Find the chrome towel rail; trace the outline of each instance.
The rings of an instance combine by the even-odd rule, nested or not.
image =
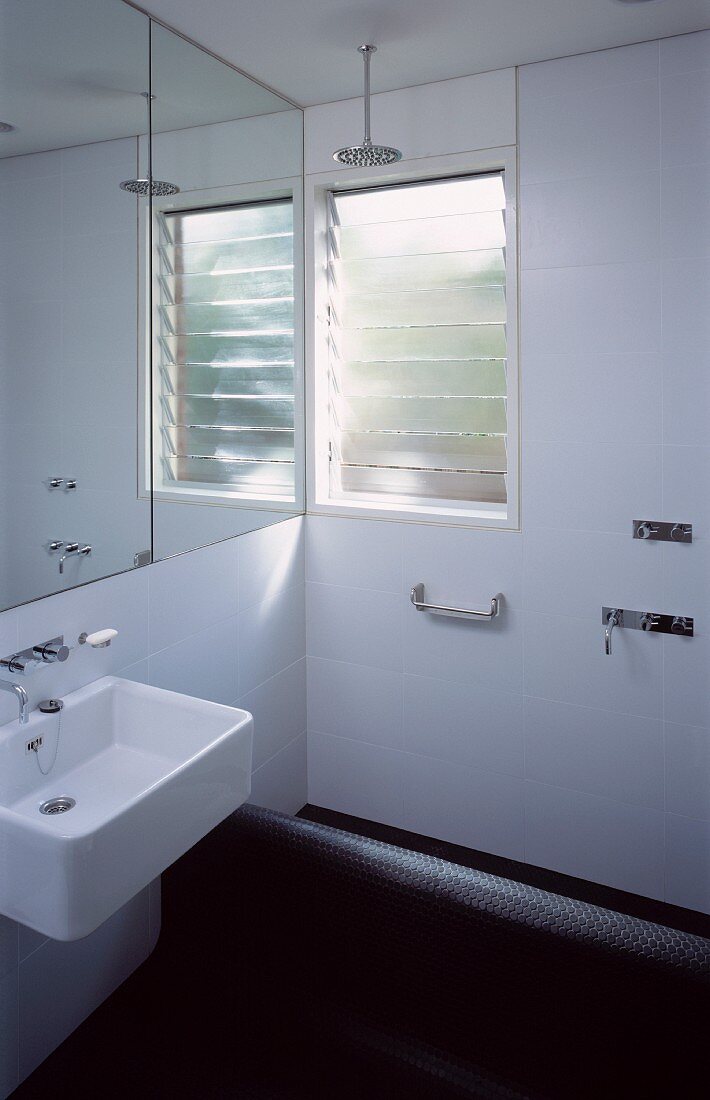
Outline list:
[[[410,590],[410,600],[417,611],[426,611],[436,614],[452,617],[489,621],[499,616],[502,595],[499,593],[491,599],[490,611],[485,611],[451,607],[424,603],[424,583],[418,583]]]

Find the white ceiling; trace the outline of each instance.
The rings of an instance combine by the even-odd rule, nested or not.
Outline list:
[[[16,127],[11,133],[0,134],[0,158],[142,134],[148,130],[148,108],[143,94],[149,88],[149,18],[118,0],[0,0],[0,118]],[[152,38],[153,131],[174,129],[288,109],[287,103],[183,39],[158,27]]]
[[[655,0],[649,3],[623,3],[618,0],[259,0],[249,3],[227,0],[138,0],[140,6],[303,106],[359,95],[362,79],[360,58],[353,50],[363,42],[372,42],[381,49],[373,61],[372,89],[381,91],[692,31],[710,27],[710,0]]]

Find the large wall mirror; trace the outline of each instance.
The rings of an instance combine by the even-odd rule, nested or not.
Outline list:
[[[302,509],[302,111],[120,0],[0,0],[0,459],[0,610],[282,520]]]

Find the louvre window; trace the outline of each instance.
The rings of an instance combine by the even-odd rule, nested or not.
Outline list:
[[[160,483],[162,490],[203,490],[205,496],[293,499],[294,495],[294,307],[293,212],[291,199],[164,213],[159,218],[159,381]]]
[[[502,171],[480,175],[328,194],[330,498],[442,507],[465,502],[502,505],[506,503],[507,442],[506,373],[505,198]]]

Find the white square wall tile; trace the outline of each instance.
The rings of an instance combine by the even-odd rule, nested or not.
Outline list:
[[[588,88],[581,84],[552,90],[545,98],[526,91],[526,76],[523,68],[520,90],[520,168],[522,185],[594,175],[652,170],[659,167],[659,110],[657,77],[621,84],[609,83]]]
[[[528,612],[525,618],[525,694],[531,696],[657,719],[661,717],[662,695],[661,687],[662,637],[623,629],[614,631],[612,656],[605,655],[600,606],[599,622]],[[672,638],[682,644],[686,639]]]
[[[520,860],[524,859],[523,782],[520,778],[452,764],[406,753],[404,773],[404,828],[426,835],[479,850]]]
[[[435,679],[430,677],[404,675],[404,747],[409,753],[441,760],[453,765],[484,769],[522,776],[524,768],[522,721],[522,696],[509,693],[490,691],[482,687]]]
[[[666,814],[666,901],[684,907],[710,913],[710,821],[699,821],[671,814]]]
[[[22,1080],[42,1061],[142,963],[148,952],[148,891],[147,887],[86,938],[69,943],[49,940],[20,965],[20,1075]]]
[[[395,750],[308,731],[308,801],[315,805],[402,828],[403,802],[403,773],[405,754]]]
[[[523,391],[523,438],[528,441],[629,443],[629,422],[634,421],[645,424],[649,440],[661,439],[662,364],[660,355],[579,354],[526,354],[522,375]],[[574,399],[561,399],[562,394],[574,395]]]
[[[698,446],[669,446],[663,449],[663,511],[665,516],[674,521],[692,523],[694,539],[710,540],[710,445]],[[708,439],[707,424],[703,438]]]
[[[555,609],[566,616],[578,616],[591,620],[601,628],[601,606],[663,610],[663,552],[661,544],[631,539],[631,522],[629,518],[627,534],[531,529],[525,534],[524,567],[526,610],[545,613]],[[641,510],[638,515],[656,515],[656,512]]]
[[[478,622],[444,617],[416,611],[411,605],[403,609],[404,655],[404,672],[413,675],[428,676],[484,687],[491,690],[517,693],[522,690],[522,614],[504,606],[499,617],[491,621]]]
[[[521,100],[528,110],[535,109],[548,98],[581,91],[587,92],[600,88],[622,85],[632,82],[655,79],[658,73],[659,57],[658,42],[650,41],[622,47],[585,53],[522,66],[519,71]],[[617,88],[618,94],[623,96],[623,89]]]
[[[710,192],[710,158],[707,163],[683,167],[682,169],[664,169],[661,176],[662,198],[662,219],[661,228],[663,257],[670,259],[693,256],[710,256],[710,205],[707,201],[707,196]]]
[[[20,925],[6,917],[0,915],[0,978],[4,977],[7,973],[17,967],[19,955],[18,950]]]
[[[660,444],[581,443],[529,442],[523,448],[523,462],[525,494],[523,503],[526,526],[592,531],[630,532],[632,518],[658,515],[661,508],[662,492],[662,449]]]
[[[710,539],[696,539],[690,544],[667,544],[663,546],[663,602],[662,609],[668,613],[694,617],[696,635],[710,635]],[[710,495],[710,482],[706,490]]]
[[[308,655],[398,671],[402,668],[401,608],[404,597],[386,593],[313,583],[306,585],[307,613],[307,637]]]
[[[284,813],[295,814],[308,802],[307,779],[307,736],[303,733],[255,771],[252,776],[252,788],[249,800],[251,804],[267,807]]]
[[[238,654],[238,636],[237,617],[233,616],[152,655],[150,659],[150,682],[154,686],[227,705],[231,705],[239,695],[237,666]]]
[[[403,748],[402,713],[402,673],[313,657],[308,657],[308,730],[391,748]]]
[[[662,77],[681,72],[686,72],[698,70],[710,70],[710,30],[704,30],[675,36],[660,40],[660,73]]]
[[[664,769],[663,728],[660,720],[652,720],[540,699],[526,698],[524,709],[525,735],[525,777],[542,783],[663,810],[664,806]]]
[[[24,925],[18,924],[19,942],[19,961],[21,962],[46,942],[48,938],[42,934]]]
[[[137,683],[146,684],[150,684],[150,662],[148,657],[142,660],[129,665],[125,668],[119,670],[117,675]]]
[[[250,712],[254,718],[254,734],[252,766],[255,770],[305,732],[307,726],[306,703],[306,661],[303,657],[239,699],[237,705]]]
[[[400,591],[402,572],[402,550],[403,524],[362,519],[309,515],[307,521],[307,545],[306,576],[308,581],[395,593]]]
[[[673,723],[710,728],[710,692],[708,682],[708,673],[710,669],[710,635],[697,635],[691,638],[671,636],[663,637],[664,655],[663,669],[664,707],[666,720]]]
[[[689,256],[681,259],[664,259],[662,264],[663,324],[663,336],[662,347],[666,362],[672,372],[674,359],[683,356],[696,356],[706,367],[708,363],[708,346],[710,339],[710,318],[706,307],[710,288],[710,256]]]
[[[304,517],[295,517],[259,530],[245,533],[237,539],[239,567],[239,609],[243,610],[258,603],[284,589],[304,583]]]
[[[18,1061],[19,1057],[19,1034],[18,1021],[19,979],[17,965],[15,968],[0,978],[0,1096],[7,1097],[17,1087],[19,1079]]]
[[[52,175],[21,179],[9,180],[0,184],[0,237],[4,240],[18,240],[36,238],[46,238],[56,233],[61,221],[61,188],[56,177]]]
[[[18,648],[18,618],[16,610],[11,610],[0,613],[0,644],[3,656],[15,652]],[[0,696],[0,726],[17,718],[18,706],[17,701],[3,692]]]
[[[302,658],[306,653],[305,632],[304,587],[300,586],[284,590],[239,614],[238,618],[239,646],[238,668],[239,672],[239,696],[245,694]]]
[[[706,69],[664,76],[660,81],[661,99],[661,158],[664,166],[682,166],[710,162],[710,128],[707,123],[710,104],[710,70]]]
[[[523,271],[521,278],[521,339],[525,355],[567,354],[573,355],[624,354],[658,354],[661,335],[661,282],[658,262],[609,264],[588,267],[556,268]]]
[[[559,180],[523,186],[520,200],[521,264],[524,269],[577,266],[652,260],[658,258],[660,242],[660,177],[657,169],[633,173],[594,174],[584,178]]]
[[[403,537],[403,563],[402,592],[408,599],[411,587],[418,583],[424,583],[426,601],[456,606],[489,609],[491,597],[499,593],[504,595],[506,608],[522,607],[522,538],[519,532],[511,531],[479,530],[438,525],[406,524]]]
[[[679,725],[669,722],[665,726],[666,776],[666,809],[675,814],[710,821],[710,729]]]
[[[525,785],[525,862],[661,900],[664,895],[664,815],[662,811],[529,781]]]
[[[700,354],[666,354],[663,361],[663,440],[665,444],[687,446],[706,446],[706,451],[710,454],[710,450],[707,446],[708,434],[707,426],[710,421],[710,350],[707,356]],[[677,492],[676,487],[669,483],[669,492]],[[678,487],[683,492],[683,485]],[[700,502],[694,501],[696,507]],[[707,528],[710,532],[710,523]]]
[[[161,929],[162,917],[162,902],[161,879],[157,878],[150,883],[148,887],[148,951],[152,952],[157,944]]]
[[[150,569],[150,635],[152,652],[160,650],[219,621],[236,614],[238,609],[238,540],[230,539],[210,546],[201,548],[154,564]]]

